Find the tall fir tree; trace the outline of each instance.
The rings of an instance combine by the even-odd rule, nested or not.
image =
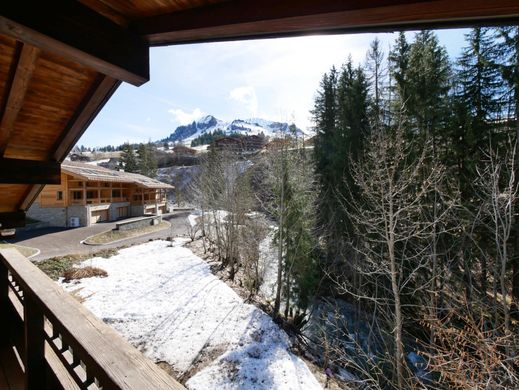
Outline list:
[[[150,141],[146,144],[143,143],[139,145],[138,152],[138,172],[146,176],[153,178],[157,177],[157,166],[156,149],[154,145]]]
[[[407,105],[408,97],[409,83],[408,79],[409,57],[410,45],[407,40],[404,32],[400,32],[396,41],[388,56],[390,75],[392,80],[391,93],[392,98],[390,102],[392,110],[392,116],[398,116],[403,106]]]
[[[440,45],[437,37],[434,32],[426,30],[417,33],[414,40],[409,49],[408,76],[408,96],[406,108],[415,131],[424,135],[430,135],[433,139],[438,136],[438,130],[443,126],[447,111],[448,94],[450,87],[449,81],[451,74],[448,56],[445,48]]]
[[[387,74],[384,63],[385,56],[378,38],[376,38],[370,43],[370,48],[367,54],[366,63],[366,76],[369,83],[370,97],[370,118],[374,128],[379,130],[384,122],[385,111],[384,106],[384,93]]]
[[[456,161],[452,162],[457,166],[457,175],[463,202],[470,202],[469,196],[472,191],[472,181],[476,174],[476,164],[483,159],[483,153],[487,151],[493,137],[494,122],[500,116],[501,108],[501,102],[497,99],[501,95],[502,81],[496,64],[498,60],[494,40],[488,29],[478,27],[473,29],[464,36],[467,44],[457,62],[456,85],[453,98],[453,120],[449,126],[451,133],[451,148]]]
[[[321,228],[323,236],[329,235],[329,230],[337,223],[336,218],[337,202],[334,197],[334,190],[337,180],[337,176],[332,163],[333,153],[335,146],[335,132],[337,121],[337,87],[338,73],[334,66],[329,73],[325,74],[320,84],[312,113],[316,132],[314,154],[316,165],[316,171],[320,186],[319,202],[318,206],[319,210],[319,217],[318,224]]]
[[[124,143],[121,148],[122,151],[119,163],[119,167],[125,171],[128,172],[134,173],[138,172],[138,163],[137,159],[133,145],[129,143]]]
[[[316,163],[316,172],[320,182],[318,225],[321,230],[321,234],[326,238],[328,255],[334,257],[343,252],[344,246],[351,236],[352,230],[352,224],[343,205],[348,202],[349,197],[355,196],[355,186],[349,168],[353,162],[357,160],[362,151],[363,141],[369,133],[368,106],[368,83],[364,72],[360,67],[354,68],[351,59],[341,68],[339,75],[333,67],[329,75],[325,75],[313,111],[317,133],[314,151]]]

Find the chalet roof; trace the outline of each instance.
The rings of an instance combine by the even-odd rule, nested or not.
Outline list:
[[[369,32],[496,23],[518,24],[519,20],[519,2],[515,0],[342,0],[135,0],[131,1],[111,0],[28,0],[24,1],[2,1],[0,8],[0,223],[3,228],[24,225],[25,212],[46,184],[58,184],[60,179],[60,164],[107,101],[123,81],[138,86],[149,80],[149,47],[153,46],[182,43],[299,35],[311,33]]]
[[[69,160],[63,162],[61,167],[63,172],[82,179],[92,181],[127,183],[135,184],[140,187],[154,189],[173,189],[174,187],[166,183],[148,177],[140,174],[112,170],[102,167],[78,162],[68,161]]]

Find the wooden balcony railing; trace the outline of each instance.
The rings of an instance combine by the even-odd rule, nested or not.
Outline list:
[[[185,388],[125,341],[112,329],[94,316],[70,295],[64,291],[33,264],[14,249],[1,249],[0,254],[0,330],[1,346],[8,343],[15,348],[23,363],[25,386],[27,390],[56,389],[133,389],[138,390],[175,389],[179,390]]]

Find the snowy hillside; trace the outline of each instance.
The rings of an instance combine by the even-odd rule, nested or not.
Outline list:
[[[205,133],[211,133],[215,131],[222,131],[227,134],[234,133],[240,133],[244,135],[257,135],[262,133],[268,137],[274,137],[282,135],[288,131],[290,125],[287,123],[270,121],[258,118],[253,118],[244,120],[240,119],[233,120],[232,122],[226,122],[218,119],[211,115],[205,117],[188,125],[180,126],[168,137],[160,142],[182,142],[187,145],[194,139]],[[298,135],[303,135],[304,133],[301,129],[297,128]]]
[[[156,241],[120,250],[119,254],[108,259],[94,258],[82,263],[102,268],[108,272],[108,277],[83,279],[75,283],[62,283],[66,290],[75,292],[84,299],[84,305],[105,322],[111,325],[133,344],[154,360],[169,363],[177,374],[186,374],[189,379],[186,384],[188,389],[197,390],[308,390],[321,389],[320,384],[303,361],[290,352],[291,343],[286,333],[275,324],[269,316],[254,306],[246,303],[228,286],[211,273],[209,265],[182,245],[185,241],[177,239],[173,247],[167,241]]]

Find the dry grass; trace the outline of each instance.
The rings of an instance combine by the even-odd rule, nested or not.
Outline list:
[[[115,249],[106,249],[94,253],[86,254],[74,254],[52,258],[39,262],[35,264],[52,279],[56,280],[64,276],[65,272],[73,268],[74,265],[79,263],[82,261],[95,257],[99,257],[108,258],[117,254],[119,252]]]
[[[112,230],[98,234],[94,236],[88,238],[85,242],[87,244],[108,244],[122,239],[135,237],[151,233],[165,229],[171,227],[170,223],[166,221],[162,221],[160,224],[137,229],[128,230],[126,231]]]
[[[85,267],[77,268],[73,268],[69,269],[64,272],[64,280],[67,281],[78,279],[94,277],[104,277],[108,276],[107,271],[97,267],[87,266]]]
[[[28,257],[29,257],[38,253],[38,250],[34,248],[23,246],[13,244],[5,243],[0,243],[0,249],[5,248],[14,248],[18,250],[23,256]]]

